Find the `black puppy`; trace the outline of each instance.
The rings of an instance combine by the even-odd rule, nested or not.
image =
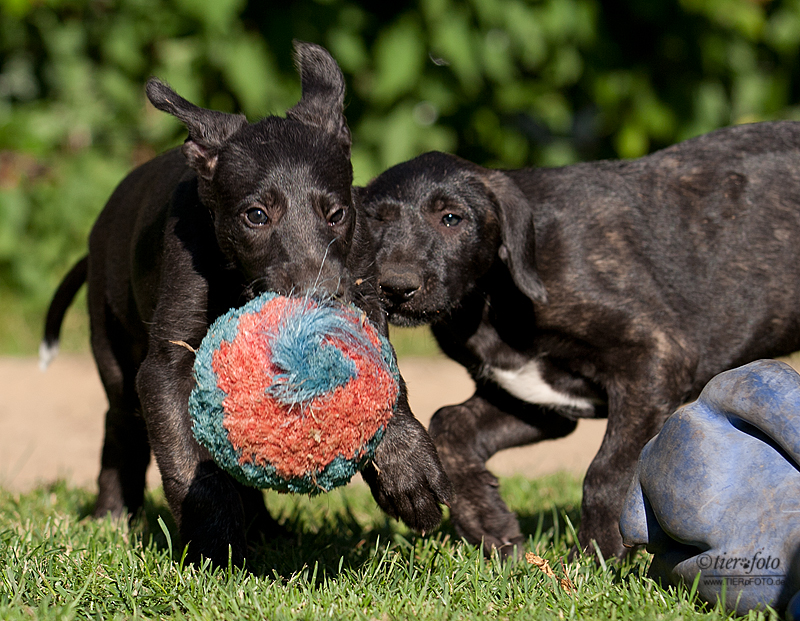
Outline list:
[[[245,530],[252,529],[267,537],[276,530],[260,491],[242,486],[220,470],[193,438],[187,405],[192,386],[193,353],[178,342],[197,348],[214,318],[266,290],[301,295],[309,292],[350,301],[361,307],[385,335],[388,325],[379,304],[371,239],[351,197],[350,133],[343,115],[344,80],[337,64],[322,47],[296,42],[296,57],[302,80],[302,100],[282,118],[269,117],[251,125],[241,116],[206,110],[193,105],[156,80],[149,81],[146,92],[154,106],[181,119],[190,133],[183,147],[164,154],[131,173],[115,191],[90,233],[89,255],[66,278],[50,306],[43,353],[56,343],[63,314],[83,280],[88,279],[92,348],[109,401],[95,516],[136,511],[141,505],[151,447],[158,462],[166,496],[192,560],[204,555],[217,563],[227,563],[230,544],[233,563],[242,563],[246,547]],[[442,518],[439,504],[447,501],[451,489],[429,437],[409,410],[403,386],[398,412],[388,425],[373,462],[363,472],[380,507],[419,531],[434,528]]]
[[[477,384],[476,394],[463,404],[439,409],[429,429],[456,492],[451,514],[457,531],[468,540],[507,553],[523,541],[517,522],[499,496],[496,479],[485,469],[485,461],[500,449],[567,435],[582,417],[608,417],[607,434],[585,477],[579,540],[585,550],[594,539],[605,556],[624,554],[617,521],[639,452],[677,405],[694,398],[713,375],[756,359],[787,354],[800,348],[800,123],[780,122],[733,127],[690,140],[638,160],[581,164],[557,169],[489,170],[444,153],[429,153],[389,169],[363,189],[363,201],[378,248],[380,282],[391,322],[404,326],[429,322],[442,351],[468,368]]]

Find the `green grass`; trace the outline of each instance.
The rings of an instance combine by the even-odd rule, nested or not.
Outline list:
[[[428,326],[420,326],[412,328],[405,328],[389,326],[389,337],[398,357],[411,356],[431,356],[439,354],[440,350]]]
[[[519,514],[523,530],[530,535],[528,547],[546,558],[559,576],[568,575],[578,588],[573,596],[563,592],[556,582],[525,562],[515,564],[484,560],[479,549],[457,541],[447,522],[437,533],[421,538],[379,512],[364,485],[355,485],[314,499],[268,494],[268,505],[292,534],[283,540],[262,545],[254,551],[249,570],[186,566],[182,562],[174,527],[161,494],[149,495],[145,514],[129,525],[107,519],[96,522],[87,517],[94,499],[89,492],[60,483],[23,494],[0,491],[0,619],[413,619],[417,620],[482,619],[727,619],[721,611],[698,603],[683,589],[663,590],[645,576],[649,557],[643,553],[620,565],[610,563],[604,568],[583,558],[569,563],[565,558],[573,541],[580,497],[580,482],[564,474],[535,480],[507,479],[502,482],[504,496]],[[750,618],[771,618],[763,613],[751,613]]]

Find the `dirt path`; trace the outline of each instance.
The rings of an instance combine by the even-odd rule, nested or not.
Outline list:
[[[106,400],[92,360],[88,355],[60,355],[44,374],[40,371],[34,358],[0,357],[0,485],[15,490],[24,490],[39,482],[47,482],[63,476],[77,485],[94,487],[98,469]],[[522,474],[531,477],[563,470],[583,474],[599,447],[605,428],[605,421],[585,420],[580,422],[576,431],[567,438],[501,452],[489,461],[490,470],[500,475]],[[400,367],[408,385],[410,402],[414,412],[425,426],[440,406],[462,402],[472,394],[474,385],[463,368],[442,356],[430,358],[405,358],[400,360]],[[147,478],[151,487],[161,485],[157,468],[152,465]],[[789,362],[800,372],[800,355],[796,355]]]
[[[0,358],[0,485],[16,490],[24,490],[39,482],[47,482],[63,476],[75,484],[94,487],[98,469],[106,400],[92,360],[88,355],[60,355],[44,374],[39,370],[35,358]],[[490,461],[491,470],[500,475],[520,473],[531,477],[564,469],[579,473],[584,471],[599,447],[605,427],[605,421],[582,421],[576,432],[567,438],[543,443],[535,447],[512,449],[500,453]],[[407,358],[400,361],[401,370],[407,382],[412,410],[425,425],[440,406],[462,402],[472,394],[474,385],[462,367],[440,356],[440,358]],[[148,476],[149,486],[160,485],[157,469],[152,465]]]

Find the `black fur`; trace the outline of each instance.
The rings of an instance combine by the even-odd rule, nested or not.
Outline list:
[[[678,405],[696,397],[707,381],[720,372],[760,358],[789,354],[800,347],[800,123],[776,122],[723,129],[633,161],[587,163],[557,169],[489,170],[443,153],[429,153],[386,171],[361,191],[377,246],[380,282],[391,322],[406,325],[429,322],[444,352],[467,367],[478,384],[475,395],[465,403],[438,410],[429,429],[456,492],[451,514],[458,532],[474,544],[482,540],[506,554],[523,541],[517,522],[501,499],[485,462],[496,450],[569,434],[580,417],[608,417],[607,432],[585,478],[579,540],[586,549],[594,538],[605,556],[624,555],[618,524],[622,502],[640,450]],[[545,383],[534,393],[533,365]],[[513,371],[525,368],[526,376],[514,378]]]
[[[146,470],[152,447],[161,473],[165,494],[193,561],[204,555],[219,564],[227,564],[229,545],[234,564],[243,562],[246,546],[245,530],[268,537],[279,530],[267,511],[260,491],[242,486],[217,467],[192,436],[187,404],[192,386],[193,353],[180,342],[196,349],[214,318],[266,290],[287,294],[312,292],[355,302],[386,335],[388,325],[379,305],[371,239],[351,197],[350,135],[343,113],[344,81],[336,62],[320,46],[296,42],[296,54],[303,85],[303,99],[284,118],[269,117],[250,125],[244,117],[201,109],[153,78],[147,85],[148,98],[159,109],[178,117],[189,130],[184,147],[168,152],[132,172],[115,191],[92,230],[89,243],[88,276],[92,347],[109,402],[95,516],[136,511],[142,504]],[[409,410],[403,386],[398,414],[389,423],[373,463],[363,473],[381,507],[413,528],[425,531],[435,527],[441,519],[440,503],[447,502],[451,488],[428,435]],[[59,326],[48,326],[45,342],[56,340]],[[57,309],[66,306],[58,294],[51,305]],[[78,287],[70,286],[61,294],[70,298]]]

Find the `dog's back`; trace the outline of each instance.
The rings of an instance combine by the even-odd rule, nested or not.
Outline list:
[[[128,175],[115,190],[93,227],[89,241],[90,272],[88,281],[90,305],[102,306],[106,304],[116,320],[120,321],[131,334],[146,341],[149,321],[151,321],[161,273],[165,222],[174,192],[183,179],[187,192],[196,192],[196,180],[179,149],[174,149],[142,165]],[[197,218],[207,217],[208,213],[198,210]]]

